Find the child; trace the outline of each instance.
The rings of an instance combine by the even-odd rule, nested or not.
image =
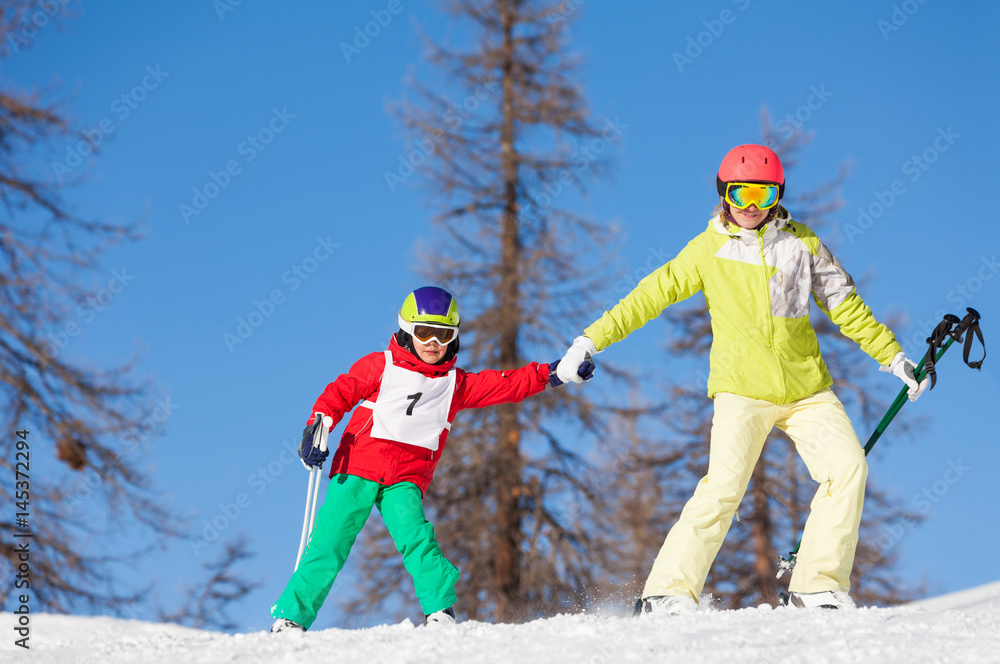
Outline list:
[[[561,385],[550,365],[533,363],[511,372],[489,370],[470,374],[454,366],[459,348],[459,309],[452,295],[439,287],[421,287],[408,295],[398,313],[399,331],[391,338],[388,350],[367,355],[327,386],[311,411],[332,416],[334,426],[356,405],[332,462],[327,496],[298,567],[270,612],[276,620],[271,631],[306,630],[312,625],[373,506],[378,508],[412,578],[426,623],[454,623],[455,586],[460,572],[441,554],[431,522],[427,522],[421,502],[442,454],[453,418],[460,410],[520,401],[545,389],[546,385]],[[304,459],[308,465],[321,464],[327,455],[316,450]],[[593,365],[583,364],[578,373],[582,380],[591,377]]]
[[[642,280],[635,289],[577,338],[556,369],[560,380],[578,382],[575,369],[593,353],[627,337],[672,304],[703,290],[710,312],[713,335],[707,395],[715,400],[708,470],[664,542],[645,585],[642,608],[647,612],[674,614],[694,611],[712,562],[719,551],[772,426],[788,434],[819,487],[807,521],[789,589],[793,606],[840,608],[855,606],[848,593],[868,470],[862,448],[840,401],[830,388],[833,382],[821,357],[817,337],[809,321],[810,295],[834,323],[870,356],[907,384],[911,401],[917,399],[927,383],[914,380],[915,364],[906,357],[889,328],[879,323],[857,293],[854,282],[816,235],[778,205],[786,184],[779,156],[763,145],[739,145],[723,159],[716,181],[721,203],[707,228],[670,261]]]

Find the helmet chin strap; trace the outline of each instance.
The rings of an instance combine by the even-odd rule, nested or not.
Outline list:
[[[399,345],[412,354],[416,355],[415,349],[411,335],[402,329],[399,329],[395,335],[396,340]]]

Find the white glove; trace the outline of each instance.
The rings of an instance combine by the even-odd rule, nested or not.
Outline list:
[[[590,360],[592,355],[597,352],[594,342],[587,336],[578,336],[560,361],[556,371],[557,378],[564,383],[581,383],[585,380],[577,374],[579,369],[585,360]]]
[[[916,401],[926,388],[930,380],[930,376],[925,376],[923,380],[918,384],[916,377],[917,366],[915,362],[906,357],[903,352],[899,352],[893,359],[888,367],[882,366],[878,369],[883,372],[888,372],[894,374],[908,386],[908,399],[912,402]]]

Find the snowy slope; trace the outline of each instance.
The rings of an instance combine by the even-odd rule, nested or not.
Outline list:
[[[118,664],[253,662],[283,663],[318,662],[508,663],[532,664],[554,662],[723,662],[727,664],[773,662],[1000,662],[1000,582],[923,602],[926,606],[908,606],[889,609],[869,608],[840,612],[761,608],[736,611],[704,610],[689,616],[627,618],[594,614],[566,615],[519,625],[496,625],[474,622],[436,628],[416,627],[410,622],[358,630],[330,629],[302,634],[270,634],[264,632],[230,635],[169,625],[99,617],[32,615],[30,652],[13,646],[13,614],[0,614],[0,662],[25,661],[41,664]]]
[[[995,614],[1000,612],[1000,581],[978,587],[912,602],[910,606],[917,607],[932,611],[957,610],[970,613],[991,611]]]

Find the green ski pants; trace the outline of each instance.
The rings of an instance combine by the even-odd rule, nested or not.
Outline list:
[[[435,537],[433,526],[425,517],[420,489],[413,483],[405,482],[388,486],[352,475],[336,474],[330,481],[324,503],[318,512],[316,522],[299,565],[278,600],[271,608],[272,617],[289,619],[308,629],[313,623],[337,576],[343,567],[357,537],[368,518],[373,506],[378,508],[398,551],[402,554],[404,567],[414,580],[415,591],[423,612],[428,614],[453,606],[456,601],[455,587],[460,573],[442,554]]]

